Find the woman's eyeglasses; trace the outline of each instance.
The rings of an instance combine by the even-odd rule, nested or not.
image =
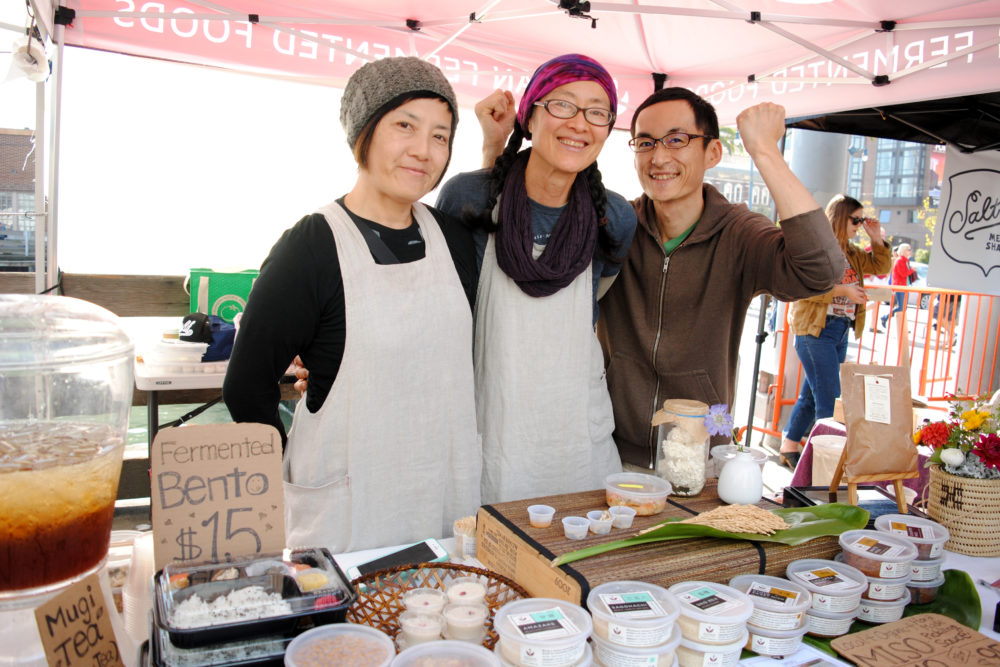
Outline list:
[[[849,219],[855,226],[859,226],[865,223],[866,218],[862,216],[856,217],[852,215]]]
[[[597,107],[583,108],[565,100],[551,99],[550,100],[534,102],[534,106],[541,106],[553,117],[561,119],[569,119],[574,117],[580,112],[584,112],[584,117],[590,124],[601,127],[609,126],[614,122],[616,115],[608,109]]]

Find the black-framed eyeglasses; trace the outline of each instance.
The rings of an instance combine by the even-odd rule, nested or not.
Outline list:
[[[641,153],[653,151],[658,143],[662,144],[666,149],[678,149],[686,147],[692,138],[697,138],[716,139],[717,137],[706,135],[694,134],[683,132],[671,132],[659,138],[655,138],[646,136],[635,137],[629,141],[629,145],[632,150],[637,153]]]
[[[557,99],[551,99],[544,101],[535,101],[534,106],[542,106],[553,117],[561,119],[569,119],[574,117],[580,112],[584,112],[584,117],[590,124],[601,127],[610,126],[614,121],[617,115],[608,109],[598,107],[582,108],[568,101]]]
[[[866,218],[863,216],[850,216],[849,219],[854,225],[859,226],[864,223]]]

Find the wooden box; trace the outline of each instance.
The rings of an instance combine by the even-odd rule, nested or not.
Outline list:
[[[788,546],[776,543],[706,538],[683,539],[627,547],[555,568],[550,563],[556,556],[588,546],[622,539],[671,517],[687,517],[720,505],[714,480],[709,480],[701,495],[690,498],[669,497],[666,509],[656,516],[637,517],[630,529],[613,529],[609,535],[597,536],[590,532],[585,540],[569,540],[564,537],[561,518],[572,515],[585,516],[587,511],[607,508],[604,490],[599,490],[487,505],[480,508],[477,521],[477,558],[488,569],[514,580],[535,597],[551,597],[583,605],[592,587],[609,581],[639,580],[667,587],[678,582],[700,580],[727,584],[735,575],[759,573],[783,577],[789,562],[806,558],[832,559],[840,550],[836,537],[822,537],[798,546]],[[530,504],[549,504],[557,510],[551,527],[537,528],[529,526],[527,508]],[[758,505],[775,510],[781,506],[763,499]]]

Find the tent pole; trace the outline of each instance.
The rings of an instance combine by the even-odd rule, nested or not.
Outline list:
[[[45,140],[45,82],[37,82],[35,86],[36,95],[35,103],[34,158],[35,169],[34,178],[34,212],[33,223],[34,245],[34,267],[35,283],[34,292],[38,294],[43,293],[46,287],[46,269],[45,265],[46,257],[46,236],[49,217],[44,194]]]
[[[54,25],[53,40],[57,48],[54,72],[55,84],[53,90],[51,122],[52,122],[52,134],[49,168],[49,194],[46,220],[47,238],[46,289],[56,285],[58,281],[58,260],[57,256],[59,163],[61,112],[61,100],[65,25]]]

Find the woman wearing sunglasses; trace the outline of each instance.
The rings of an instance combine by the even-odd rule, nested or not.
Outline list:
[[[840,395],[840,365],[846,358],[849,331],[853,329],[856,338],[860,339],[864,329],[867,295],[864,289],[864,274],[885,274],[891,267],[890,246],[884,242],[878,220],[864,217],[862,204],[856,199],[842,195],[834,198],[829,204],[826,211],[836,237],[848,263],[840,283],[826,294],[794,302],[790,308],[791,329],[795,336],[794,346],[802,364],[804,375],[800,392],[790,417],[780,452],[781,463],[794,470],[800,455],[800,443],[816,419],[827,418],[833,415],[835,399]],[[872,242],[870,251],[863,250],[851,241],[862,226]]]
[[[617,93],[610,75],[599,63],[585,56],[573,54],[556,57],[536,69],[518,106],[513,134],[492,169],[460,174],[444,185],[436,206],[447,213],[462,215],[476,230],[477,257],[481,266],[476,304],[474,352],[477,416],[483,440],[483,503],[488,503],[601,488],[606,475],[622,468],[612,437],[613,421],[601,350],[595,334],[599,282],[617,274],[636,225],[636,214],[624,198],[603,188],[596,161],[615,120]],[[508,96],[507,119],[513,114],[513,98]],[[520,150],[523,138],[531,140],[531,149]]]

